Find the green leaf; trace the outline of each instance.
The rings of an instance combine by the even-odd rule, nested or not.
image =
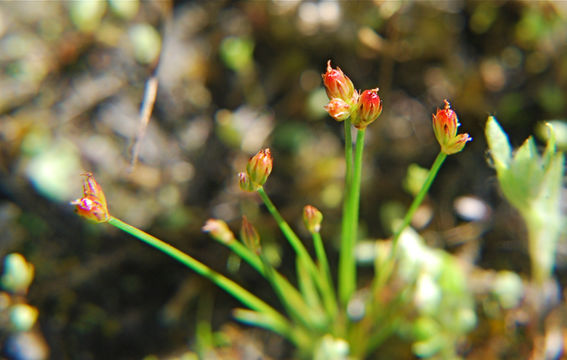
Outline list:
[[[526,202],[535,197],[540,192],[541,181],[544,172],[541,163],[536,147],[535,142],[532,137],[529,137],[516,152],[509,169],[512,180],[511,184],[514,197],[522,199]]]
[[[546,147],[545,151],[543,155],[543,164],[544,168],[547,168],[553,156],[556,152],[556,138],[555,131],[553,127],[550,123],[546,123],[545,125],[548,130],[548,138]]]
[[[498,172],[507,168],[510,163],[512,150],[508,138],[506,134],[493,116],[489,116],[486,123],[485,134],[489,146],[491,157]]]
[[[514,155],[514,162],[528,162],[535,157],[539,156],[538,155],[537,150],[532,136],[525,140],[523,144],[517,149]]]
[[[555,216],[559,218],[561,216],[560,203],[560,195],[564,170],[564,157],[563,153],[555,153],[551,158],[547,168],[545,170],[541,183],[541,192],[539,193],[538,200],[546,203],[545,210],[548,216]]]
[[[268,329],[281,335],[286,336],[286,332],[281,329],[279,322],[272,317],[268,314],[252,310],[240,308],[233,309],[233,315],[235,319],[243,323],[254,326],[263,328]]]

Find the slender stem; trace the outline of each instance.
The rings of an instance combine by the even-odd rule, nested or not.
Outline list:
[[[252,310],[240,308],[233,309],[233,315],[235,319],[243,323],[258,327],[270,329],[270,319],[265,316],[267,315]],[[304,328],[298,327],[293,327],[293,333],[294,337],[293,342],[298,349],[311,349],[313,346],[313,334]]]
[[[242,259],[264,277],[264,270],[262,262],[259,256],[251,251],[244,245],[240,242],[233,238],[233,241],[225,242],[221,242],[222,244],[227,246],[228,248]]]
[[[302,309],[295,306],[290,302],[291,298],[282,288],[279,283],[276,279],[276,273],[272,266],[269,262],[264,254],[260,253],[260,257],[263,265],[264,273],[265,277],[271,285],[278,298],[292,319],[296,321],[302,322],[304,325],[309,326],[308,317],[302,315],[305,308]]]
[[[357,236],[359,213],[360,194],[362,167],[362,162],[364,147],[365,129],[358,129],[357,134],[351,185],[350,186],[348,202],[348,212],[342,216],[347,217],[349,233],[347,235],[346,239],[343,243],[344,247],[341,247],[341,253],[345,253],[343,276],[345,277],[342,289],[341,300],[344,305],[347,305],[356,288],[356,263],[354,253],[354,248],[356,244]]]
[[[311,257],[301,241],[288,224],[283,218],[262,187],[260,187],[257,191],[266,206],[280,228],[280,229],[291,245],[299,258],[304,264],[320,290],[324,291],[323,279]],[[334,297],[324,296],[323,300],[328,313],[330,314],[334,314],[337,307]]]
[[[298,287],[303,297],[310,308],[321,308],[321,300],[323,295],[323,291],[318,292],[313,278],[302,262],[299,257],[296,257],[296,272]]]
[[[447,154],[440,152],[437,156],[433,164],[430,169],[426,179],[419,192],[414,199],[403,220],[396,230],[393,236],[391,250],[389,256],[380,264],[376,263],[376,275],[373,280],[372,287],[374,295],[380,292],[382,287],[384,286],[394,270],[395,260],[397,256],[399,239],[404,229],[408,226],[416,211],[421,204],[447,156]]]
[[[332,279],[327,257],[321,237],[320,233],[316,232],[312,234],[313,238],[314,246],[317,257],[318,262],[320,271],[323,275],[325,280],[325,290],[326,294],[322,295],[325,296],[334,297],[334,292]]]
[[[234,240],[229,242],[221,242],[225,245],[253,268],[269,282],[274,287],[274,291],[278,294],[285,294],[285,299],[280,299],[285,307],[288,314],[303,314],[297,318],[308,328],[313,327],[320,327],[324,321],[321,309],[313,309],[312,307],[306,315],[304,310],[309,308],[298,290],[283,276],[269,264],[262,254],[258,255],[251,251],[239,241]]]
[[[338,279],[338,286],[339,298],[344,307],[347,304],[349,296],[348,291],[351,278],[349,274],[349,259],[351,255],[348,249],[350,248],[351,221],[349,215],[351,212],[350,207],[351,190],[353,166],[352,133],[351,121],[348,119],[344,121],[345,143],[345,181],[344,188],[343,211],[341,233],[341,242],[339,258]]]
[[[311,257],[304,246],[301,241],[281,215],[262,187],[260,187],[257,191],[266,206],[280,228],[285,237],[286,237],[297,254],[306,264],[307,268],[311,271],[316,271],[315,265]]]
[[[260,299],[233,281],[216,272],[194,258],[174,247],[151,235],[114,217],[111,216],[108,223],[133,236],[178,261],[202,276],[210,280],[218,286],[233,296],[249,308],[264,314],[270,318],[270,328],[288,338],[293,339],[292,329],[289,323],[283,316],[270,306]]]
[[[395,257],[397,250],[397,244],[400,236],[404,229],[408,226],[416,211],[421,204],[425,197],[436,176],[447,156],[447,154],[440,152],[437,156],[434,162],[422,187],[419,192],[414,199],[404,218],[402,222],[395,232],[393,237],[391,257]]]

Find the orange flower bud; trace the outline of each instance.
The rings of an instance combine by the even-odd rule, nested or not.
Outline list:
[[[81,216],[96,222],[107,222],[110,218],[104,193],[103,193],[102,189],[91,173],[88,172],[81,175],[85,176],[83,182],[83,197],[79,199],[72,201],[71,204],[76,206],[76,212]]]
[[[382,111],[382,102],[378,94],[378,88],[374,89],[368,90],[363,91],[361,95],[358,100],[359,107],[358,112],[353,119],[353,125],[359,129],[363,129],[373,122],[378,118]]]
[[[329,60],[327,64],[327,69],[325,74],[322,74],[323,81],[326,89],[327,94],[330,100],[331,99],[337,98],[341,99],[347,103],[351,104],[356,97],[357,93],[351,80],[344,74],[340,68],[333,69],[331,66],[331,61]]]
[[[235,240],[234,234],[232,232],[224,221],[216,219],[209,219],[202,228],[202,231],[209,233],[213,239],[222,243],[227,244]]]
[[[323,217],[322,213],[318,209],[310,205],[306,205],[303,210],[303,219],[306,227],[310,233],[318,233],[320,230],[321,224]]]
[[[269,148],[265,148],[267,149],[260,150],[257,154],[250,158],[247,165],[246,172],[249,178],[251,183],[259,187],[263,185],[266,181],[272,170],[273,165],[273,161],[271,153]]]
[[[253,225],[249,222],[244,215],[242,218],[242,224],[240,234],[241,239],[246,246],[254,253],[259,254],[260,252],[260,237],[257,231]]]
[[[331,117],[338,121],[342,121],[347,119],[351,113],[351,106],[343,100],[339,98],[334,98],[324,107]]]
[[[459,152],[463,149],[467,142],[473,140],[467,133],[458,135],[457,131],[460,124],[456,113],[451,109],[448,101],[444,100],[445,104],[445,108],[441,110],[439,108],[433,116],[433,127],[435,135],[441,147],[441,151],[448,155],[454,154]]]

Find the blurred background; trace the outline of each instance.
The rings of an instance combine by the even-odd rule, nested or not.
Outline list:
[[[293,274],[292,253],[256,196],[239,191],[236,174],[244,168],[247,158],[268,145],[274,156],[274,170],[265,188],[290,224],[305,238],[300,211],[306,203],[316,206],[326,215],[322,232],[335,265],[344,171],[342,127],[323,111],[327,98],[320,78],[329,59],[352,79],[357,89],[379,88],[384,110],[378,121],[368,128],[361,201],[362,239],[388,238],[388,218],[405,210],[412,199],[404,182],[410,163],[429,168],[439,150],[431,128],[431,114],[448,99],[459,116],[462,131],[474,137],[462,153],[449,157],[436,180],[421,216],[414,225],[431,245],[458,253],[477,266],[494,270],[508,269],[527,277],[530,271],[524,226],[516,212],[501,198],[493,169],[487,163],[484,124],[488,115],[495,115],[517,147],[531,134],[542,134],[542,122],[553,121],[559,133],[566,133],[567,87],[567,3],[563,1],[425,1],[173,1],[65,1],[0,2],[0,257],[19,251],[36,269],[26,300],[39,310],[38,321],[24,342],[15,344],[7,329],[0,330],[5,356],[21,359],[111,359],[168,358],[195,348],[197,323],[209,323],[238,345],[222,358],[245,358],[243,353],[252,349],[279,359],[292,354],[278,337],[232,323],[230,310],[239,303],[176,262],[109,226],[89,223],[75,215],[69,201],[82,196],[81,173],[91,171],[104,189],[112,214],[182,249],[271,301],[270,289],[248,267],[240,266],[227,250],[200,231],[207,218],[222,218],[237,232],[243,213],[259,230],[272,259],[280,264],[283,273]],[[139,113],[147,81],[155,73],[159,84],[153,113],[143,137]],[[566,289],[565,240],[559,250],[556,276]],[[19,346],[37,351],[38,358],[11,350]],[[139,139],[138,162],[131,169],[133,145]],[[559,147],[566,148],[565,137],[560,137]]]

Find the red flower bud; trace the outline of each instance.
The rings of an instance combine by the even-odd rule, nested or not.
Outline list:
[[[448,155],[460,152],[464,147],[467,142],[473,139],[467,134],[457,134],[458,127],[460,126],[457,115],[450,107],[449,101],[445,100],[445,108],[441,110],[439,108],[433,116],[433,127],[435,135],[441,147],[441,151]]]
[[[325,74],[322,74],[323,80],[329,100],[330,99],[338,98],[341,99],[347,103],[351,104],[356,97],[357,93],[351,80],[344,74],[340,68],[333,69],[331,66],[331,61],[329,60],[327,64],[327,70]]]
[[[342,121],[347,119],[351,113],[351,106],[343,100],[339,98],[334,98],[324,107],[331,117],[338,121]]]
[[[245,216],[242,217],[242,224],[240,234],[241,239],[248,249],[257,254],[261,253],[260,252],[260,237],[257,231],[253,225],[249,222]]]
[[[269,148],[265,148],[267,149],[260,150],[257,154],[250,158],[247,165],[246,172],[249,178],[251,183],[257,186],[262,186],[266,181],[272,170],[273,165],[273,161],[271,153]]]
[[[83,181],[83,197],[79,199],[72,201],[71,204],[76,206],[75,211],[81,216],[96,222],[107,222],[110,218],[104,193],[103,193],[102,189],[92,174],[87,172],[88,173],[81,174],[86,177]]]
[[[373,122],[378,118],[382,111],[382,102],[378,94],[378,88],[370,90],[365,90],[361,95],[358,100],[359,107],[357,115],[353,117],[353,125],[359,129],[363,129]]]
[[[216,219],[209,219],[206,223],[202,228],[202,231],[209,233],[213,239],[222,243],[227,244],[235,240],[234,234],[232,232],[224,221]]]
[[[318,233],[320,230],[321,224],[323,217],[322,213],[316,208],[310,205],[306,205],[303,210],[303,219],[306,227],[310,233]]]

